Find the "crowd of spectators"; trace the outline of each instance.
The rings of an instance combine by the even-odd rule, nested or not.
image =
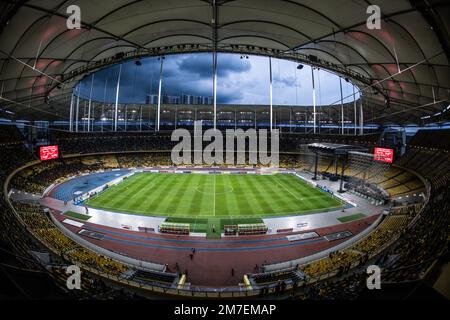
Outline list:
[[[58,144],[63,154],[109,152],[130,151],[163,150],[171,150],[179,141],[171,141],[171,132],[155,132],[151,131],[133,132],[105,132],[73,133],[61,131],[55,131],[52,135],[53,139],[51,143]],[[358,145],[363,145],[368,147],[372,147],[376,145],[380,138],[379,134],[356,136],[351,135],[347,136],[331,135],[294,134],[284,133],[280,135],[279,144],[279,150],[283,152],[298,151],[304,146],[314,142],[323,142]],[[211,142],[203,141],[203,146],[207,145]],[[268,144],[270,145],[271,136],[268,136]],[[226,139],[225,133],[223,138]],[[192,144],[194,139],[192,136]],[[226,145],[225,140],[223,145]]]
[[[14,206],[17,212],[23,220],[28,229],[37,236],[40,240],[44,242],[46,247],[54,249],[54,253],[62,256],[69,261],[76,262],[82,265],[97,269],[101,272],[118,276],[129,268],[120,263],[98,254],[87,250],[66,236],[50,221],[49,217],[45,214],[40,206],[36,204],[27,204],[14,202]]]
[[[430,160],[425,160],[429,153],[430,149],[413,147],[402,160],[402,165],[409,167],[426,177],[431,184],[430,200],[425,205],[417,204],[393,209],[390,216],[382,223],[380,227],[363,240],[349,249],[368,255],[375,252],[379,253],[371,261],[380,266],[382,273],[381,278],[384,283],[397,283],[417,281],[423,278],[438,259],[448,253],[450,236],[448,227],[450,223],[450,191],[449,182],[450,162],[448,162],[448,153],[443,149],[434,150],[432,162],[438,164],[430,166]],[[355,298],[365,289],[365,282],[360,281],[365,277],[365,270],[359,271],[357,267],[354,273],[340,279],[332,279],[327,282],[323,282],[313,289],[307,288],[299,294],[299,298],[311,297],[329,299],[342,299],[344,293]],[[325,267],[331,264],[333,256],[329,262],[316,262],[312,265],[324,267],[325,271],[331,271]],[[305,270],[311,274],[311,269],[309,265]],[[311,275],[321,274],[323,272],[316,272]],[[386,244],[385,250],[379,250]]]

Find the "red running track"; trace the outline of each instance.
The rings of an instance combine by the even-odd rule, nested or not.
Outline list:
[[[119,229],[85,222],[83,228],[92,231],[103,234],[104,238],[99,240],[84,236],[82,238],[103,248],[119,253],[124,253],[129,257],[162,264],[167,264],[169,271],[176,273],[188,273],[188,282],[194,285],[203,286],[234,286],[242,281],[243,274],[255,272],[257,266],[301,258],[335,246],[349,239],[347,238],[328,242],[323,236],[333,233],[347,230],[356,235],[365,229],[378,218],[378,214],[361,220],[333,226],[299,232],[260,236],[225,237],[221,239],[208,239],[200,237],[181,236],[139,232]],[[301,241],[289,242],[285,235],[307,232],[315,231],[320,237]],[[77,234],[82,229],[64,223],[65,228]],[[52,212],[55,218],[62,222],[66,217],[56,212]],[[192,248],[195,248],[195,253],[191,259]],[[234,269],[234,277],[230,270]]]

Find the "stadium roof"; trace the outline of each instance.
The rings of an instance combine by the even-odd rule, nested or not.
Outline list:
[[[450,91],[450,2],[446,0],[320,0],[114,0],[45,0],[10,0],[0,4],[0,80],[2,96],[1,109],[17,119],[67,119],[71,88],[87,73],[122,60],[180,52],[217,51],[267,55],[291,59],[329,69],[353,80],[361,88],[372,86],[364,91],[375,123],[418,123],[419,117],[430,117],[449,106]],[[365,24],[369,15],[365,12],[370,4],[378,5],[382,12],[381,30],[369,30]],[[67,30],[67,5],[76,4],[81,8],[81,30]],[[391,108],[386,108],[385,96],[389,96]]]
[[[315,151],[313,152],[318,152],[329,153],[337,155],[342,154],[346,154],[350,151],[357,151],[355,150],[363,151],[367,151],[367,148],[359,146],[354,145],[350,145],[331,143],[312,143],[308,145],[309,149]]]

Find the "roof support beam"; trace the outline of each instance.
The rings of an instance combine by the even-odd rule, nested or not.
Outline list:
[[[212,54],[213,56],[213,108],[214,108],[213,112],[214,116],[213,125],[214,129],[216,129],[217,119],[217,58],[218,36],[218,7],[217,0],[212,0],[211,5],[212,3],[212,19],[211,23],[212,31],[212,46],[213,50]]]
[[[448,61],[450,62],[450,35],[446,31],[445,24],[441,20],[434,6],[430,5],[430,1],[424,0],[410,0],[411,5],[419,12],[421,13],[424,18],[430,25],[441,45],[443,50],[444,50]]]

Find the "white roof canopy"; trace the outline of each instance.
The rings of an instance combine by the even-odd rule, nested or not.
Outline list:
[[[108,59],[122,53],[127,54],[152,55],[213,50],[274,55],[279,57],[299,55],[299,61],[305,61],[304,57],[317,58],[317,64],[325,68],[330,64],[359,75],[372,82],[374,90],[365,90],[365,96],[378,113],[392,116],[380,117],[378,122],[395,121],[403,123],[418,122],[421,116],[431,115],[442,110],[450,103],[450,2],[446,0],[320,0],[133,0],[44,0],[18,1],[0,3],[0,81],[2,96],[1,107],[14,112],[17,119],[67,119],[71,89],[82,76],[84,72],[76,72],[68,76],[71,71],[83,69],[89,63],[97,62],[97,68],[116,62]],[[67,7],[74,4],[81,8],[81,30],[68,30],[66,26]],[[369,15],[365,12],[370,4],[381,7],[382,18],[380,30],[369,30],[365,24]],[[390,96],[391,108],[386,109],[383,95]],[[356,81],[361,88],[368,85],[362,81]],[[45,104],[47,94],[51,97],[51,104]],[[377,90],[383,94],[372,94]]]

